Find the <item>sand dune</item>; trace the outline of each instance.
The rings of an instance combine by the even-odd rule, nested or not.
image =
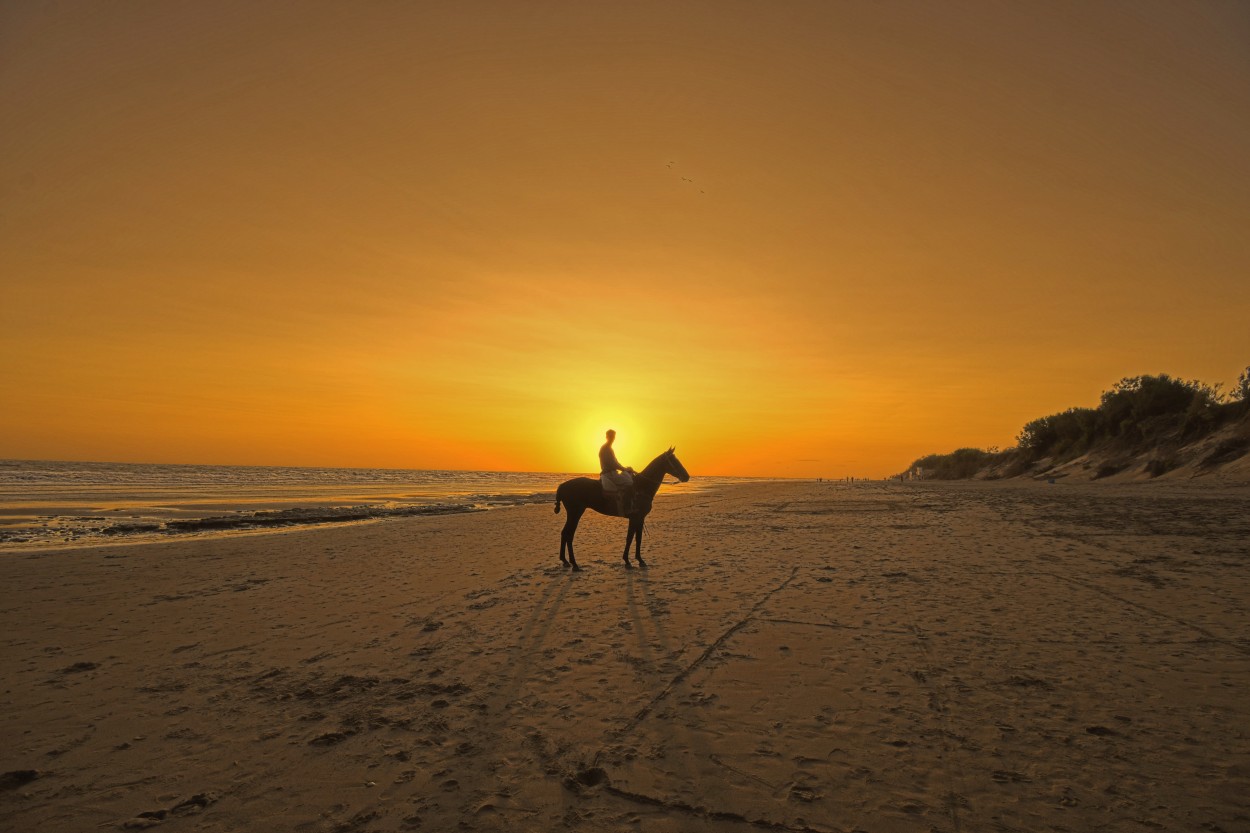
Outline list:
[[[363,831],[424,830],[733,830],[874,831],[1250,829],[1250,630],[1250,493],[1233,490],[1027,484],[781,484],[659,498],[649,526],[646,572],[622,566],[623,522],[588,516],[577,536],[581,575],[557,567],[559,518],[546,505],[249,537],[11,555],[0,561],[5,680],[0,705],[0,829],[71,831],[107,829]]]

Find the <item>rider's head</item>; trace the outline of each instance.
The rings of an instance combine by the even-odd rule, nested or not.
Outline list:
[[[613,442],[617,433],[611,429],[606,430],[606,437],[609,444]]]

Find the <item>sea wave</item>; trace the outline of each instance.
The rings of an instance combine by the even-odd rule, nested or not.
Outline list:
[[[466,512],[552,501],[556,486],[576,473],[553,473],[184,465],[0,460],[0,550],[89,545],[103,542],[161,540],[177,536],[205,536]],[[699,478],[689,483],[665,487],[686,492],[698,491],[741,478]]]

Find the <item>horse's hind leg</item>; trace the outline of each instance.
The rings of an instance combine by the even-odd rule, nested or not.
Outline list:
[[[573,539],[583,511],[570,510],[561,533],[561,541],[560,560],[563,565],[570,566],[574,570],[580,570],[575,558],[573,544]],[[564,556],[567,550],[567,560]]]

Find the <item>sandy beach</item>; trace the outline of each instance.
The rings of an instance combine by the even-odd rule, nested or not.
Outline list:
[[[556,829],[690,831],[1250,830],[1250,491],[1162,486],[783,482],[732,486],[708,494],[660,495],[648,525],[645,572],[622,565],[623,521],[588,515],[577,537],[579,575],[558,567],[559,516],[547,505],[228,538],[6,554],[0,561],[4,680],[0,697],[0,829],[7,831],[180,830],[419,831]]]

